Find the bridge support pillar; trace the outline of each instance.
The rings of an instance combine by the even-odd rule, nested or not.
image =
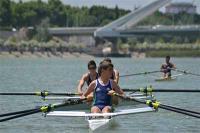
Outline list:
[[[111,45],[112,51],[111,50],[112,54],[118,54],[118,50],[117,46],[118,38],[109,38],[108,40],[112,43],[112,47]]]

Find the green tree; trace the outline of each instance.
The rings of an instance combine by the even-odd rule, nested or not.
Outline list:
[[[0,27],[6,26],[10,26],[11,22],[11,18],[12,14],[11,9],[11,1],[9,0],[0,0]]]
[[[48,0],[48,4],[50,16],[50,23],[54,25],[63,26],[65,26],[66,16],[65,10],[64,6],[60,0]]]
[[[119,18],[120,14],[120,12],[118,6],[116,4],[115,9],[115,19]]]
[[[50,37],[48,30],[49,26],[49,18],[44,18],[46,19],[42,20],[41,24],[36,27],[36,39],[40,42],[45,42],[49,41]]]

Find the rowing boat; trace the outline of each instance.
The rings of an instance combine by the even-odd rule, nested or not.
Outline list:
[[[178,78],[175,77],[173,78],[159,78],[154,80],[157,81],[159,82],[160,81],[174,81]]]
[[[63,107],[56,110],[62,111],[77,110],[89,110],[91,107],[92,106],[92,102],[84,102],[81,104],[77,104],[69,106]],[[58,96],[60,97],[56,96],[57,97],[53,96],[46,96],[44,100],[65,101],[70,99],[71,100],[75,100],[80,99],[80,96]],[[128,96],[138,99],[150,100],[154,99],[154,96],[150,94],[138,93],[134,93],[132,94],[128,94]],[[130,105],[134,105],[138,104],[137,102],[129,101],[122,99],[119,98],[118,100],[118,104],[113,104],[113,106],[114,108],[124,106]]]
[[[141,108],[125,109],[121,109],[114,111],[116,112],[110,113],[89,113],[82,111],[56,111],[50,112],[45,116],[62,117],[80,117],[85,118],[88,122],[89,128],[93,131],[102,127],[106,125],[112,121],[114,117],[124,115],[136,114],[140,113],[151,112],[155,111],[155,109],[150,107],[139,107]]]
[[[170,77],[166,78],[162,77],[157,79],[154,80],[156,81],[175,81],[179,75],[180,76],[184,74],[176,74],[178,75],[174,75]]]
[[[119,98],[119,103],[118,105],[114,105],[115,111],[111,113],[89,113],[90,107],[91,109],[91,104],[85,103],[68,106],[64,108],[60,108],[52,112],[47,113],[46,116],[61,117],[84,117],[88,122],[89,128],[93,131],[100,128],[101,127],[106,127],[112,123],[114,117],[124,115],[134,114],[141,113],[150,112],[154,111],[154,109],[150,107],[139,107],[138,108],[139,104],[136,104],[136,102],[124,100]],[[129,97],[136,99],[150,100],[154,99],[154,96],[150,94],[138,93],[132,93],[134,94],[129,94],[128,93]],[[80,99],[80,97],[76,97],[78,96],[74,97],[47,97],[44,99],[49,100],[67,100],[71,99],[75,100],[76,99]],[[127,106],[130,108],[128,105],[131,105],[132,109],[123,109]],[[82,110],[84,111],[79,111]]]

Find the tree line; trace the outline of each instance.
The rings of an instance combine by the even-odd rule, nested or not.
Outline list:
[[[23,2],[22,1],[16,2],[9,0],[1,0],[0,3],[0,27],[14,27],[18,28],[26,26],[28,27],[29,26],[33,27],[39,24],[43,19],[48,18],[51,27],[63,27],[68,26],[66,27],[81,26],[101,26],[110,22],[128,13],[130,11],[126,10],[120,9],[116,6],[115,8],[109,8],[102,6],[92,6],[91,8],[85,7],[72,7],[69,5],[65,5],[59,0],[48,0],[48,2],[43,2],[42,0]]]
[[[20,28],[25,26],[29,27],[29,26],[33,27],[41,23],[42,20],[47,18],[49,19],[49,23],[51,27],[65,27],[83,26],[81,27],[88,26],[102,26],[130,12],[129,10],[119,9],[117,5],[115,8],[109,8],[102,6],[93,6],[89,8],[87,7],[73,7],[69,5],[65,5],[59,0],[48,0],[48,2],[44,2],[41,0],[22,2],[23,1],[16,2],[9,0],[0,0],[0,27],[3,28],[7,27],[8,28],[13,28],[11,27]],[[193,15],[185,13],[175,14],[177,15],[169,14],[165,14],[158,11],[152,15],[148,17],[139,23],[139,25],[150,25],[161,24],[165,25],[188,24],[200,24],[200,15],[196,14]]]

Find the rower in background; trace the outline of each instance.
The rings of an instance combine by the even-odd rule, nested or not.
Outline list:
[[[115,92],[122,95],[123,93],[123,92],[120,88],[117,83],[110,78],[112,76],[113,72],[113,64],[112,64],[108,62],[102,61],[104,62],[101,62],[98,68],[98,70],[99,78],[94,81],[90,84],[88,88],[82,97],[83,98],[88,97],[89,94],[93,92],[93,105],[91,109],[91,112],[94,113],[108,113],[112,111],[112,99],[111,95]]]
[[[113,69],[113,72],[111,78],[112,79],[118,84],[119,82],[119,71],[118,71],[115,69]],[[102,60],[108,62],[112,64],[112,62],[110,58],[104,58],[106,59]]]
[[[165,63],[161,65],[161,70],[163,73],[163,77],[166,78],[171,78],[171,69],[176,69],[175,65],[174,64],[170,62],[170,56],[166,56],[165,61]]]
[[[83,89],[82,89],[85,83],[86,82],[89,87],[90,83],[98,78],[98,73],[96,71],[96,67],[97,69],[96,64],[94,60],[90,60],[88,63],[88,70],[89,72],[83,75],[80,81],[79,80],[79,84],[77,88],[79,94],[82,95],[83,93]]]

